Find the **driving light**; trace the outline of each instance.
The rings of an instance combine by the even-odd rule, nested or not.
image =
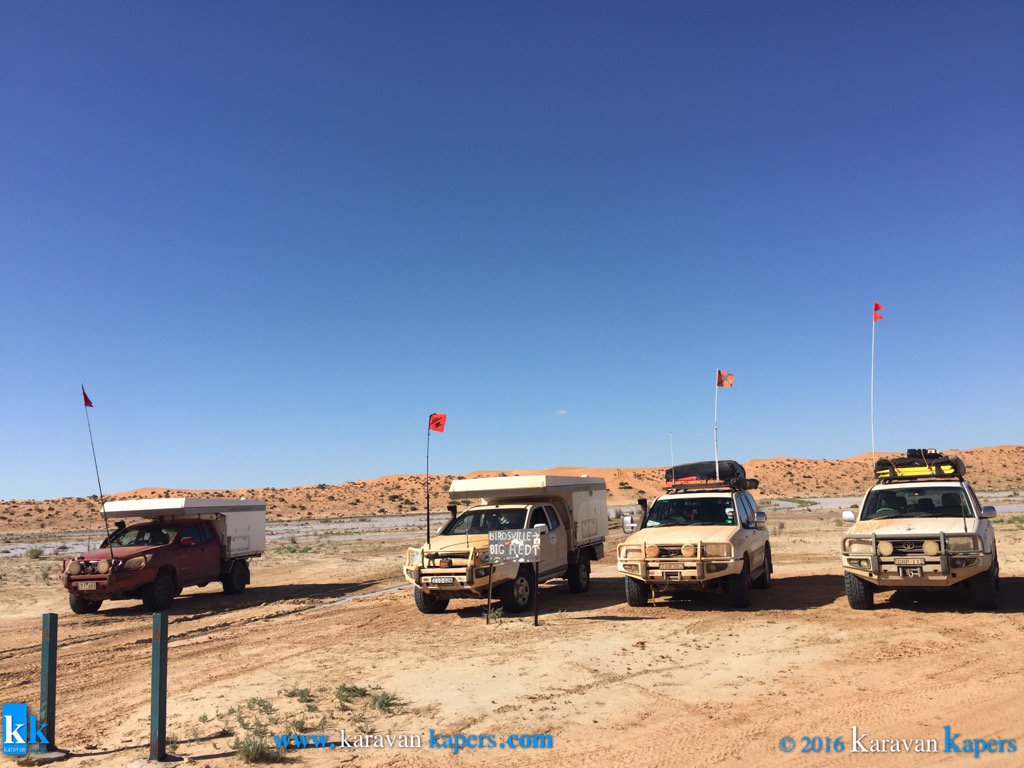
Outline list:
[[[100,560],[97,565],[97,572],[101,574],[105,574],[109,572],[111,567],[111,564],[109,560]]]
[[[645,550],[645,554],[647,558],[657,558],[659,554],[659,548],[654,545],[648,545]]]
[[[75,560],[70,563],[67,570],[67,573],[72,576],[80,574],[82,569],[80,561]]]
[[[971,551],[978,548],[975,543],[975,537],[967,535],[961,535],[957,536],[946,536],[947,551]]]
[[[703,551],[706,556],[711,557],[727,557],[731,555],[731,545],[724,543],[705,543],[703,546]]]
[[[687,544],[681,547],[681,553],[683,557],[690,558],[694,557],[696,554],[696,549],[695,545],[691,544]]]
[[[938,541],[930,540],[926,540],[923,544],[923,553],[927,556],[937,556],[940,550]]]
[[[640,547],[632,547],[624,547],[620,549],[620,555],[621,559],[642,559],[642,551]]]
[[[891,541],[879,541],[877,547],[878,545],[878,553],[879,555],[887,557],[892,555],[894,551],[894,547]]]
[[[847,552],[853,554],[872,554],[872,549],[870,540],[851,540],[847,542]]]

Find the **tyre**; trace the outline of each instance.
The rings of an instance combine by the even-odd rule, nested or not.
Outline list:
[[[749,561],[745,559],[741,573],[727,576],[726,589],[729,603],[732,607],[739,608],[745,608],[749,606],[749,595],[751,584]]]
[[[586,593],[589,589],[591,568],[589,556],[581,553],[577,563],[570,564],[567,576],[568,584],[570,592],[576,594]]]
[[[102,604],[102,600],[89,600],[84,598],[77,594],[69,593],[69,604],[72,611],[76,614],[92,614],[98,612]]]
[[[443,597],[424,591],[418,587],[414,587],[414,600],[417,607],[421,613],[428,614],[438,614],[445,611],[450,601],[448,597]]]
[[[874,587],[869,583],[848,572],[844,572],[844,582],[846,595],[850,606],[856,610],[871,610],[874,606]]]
[[[626,600],[628,605],[634,607],[642,607],[647,605],[649,600],[650,590],[646,583],[630,577],[625,577],[625,586]]]
[[[228,594],[239,594],[244,590],[250,579],[250,574],[247,562],[243,560],[239,560],[234,562],[227,574],[221,579],[224,592]]]
[[[993,558],[993,563],[987,571],[971,578],[969,584],[972,601],[975,607],[982,610],[991,610],[997,608],[998,571],[998,561]]]
[[[766,544],[765,549],[765,554],[764,571],[753,581],[753,587],[757,589],[764,590],[769,588],[771,583],[771,576],[773,568],[772,563],[770,546]]]
[[[503,584],[498,588],[498,595],[505,613],[510,614],[520,613],[526,610],[532,603],[534,591],[536,587],[532,568],[521,567],[515,578],[511,581]]]
[[[145,587],[142,593],[142,600],[144,605],[148,610],[156,612],[166,610],[172,603],[177,593],[177,586],[175,578],[168,572],[164,571],[159,573],[154,581]]]

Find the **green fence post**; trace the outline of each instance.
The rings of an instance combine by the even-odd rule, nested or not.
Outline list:
[[[166,760],[166,715],[168,620],[166,612],[153,613],[152,667],[151,690],[151,715],[150,760],[161,761]]]
[[[46,752],[56,750],[55,738],[56,704],[56,672],[58,615],[54,613],[44,613],[42,619],[41,666],[41,677],[39,721],[42,725],[48,742],[45,748]]]

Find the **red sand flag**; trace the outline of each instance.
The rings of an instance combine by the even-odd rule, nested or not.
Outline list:
[[[717,387],[732,387],[734,384],[734,375],[718,369],[717,372]]]
[[[874,302],[873,306],[873,310],[876,312],[880,311],[884,309],[884,306],[877,302]]]
[[[92,402],[86,393],[84,389],[84,385],[82,385],[82,394],[84,403],[84,407],[94,407]]]
[[[430,415],[428,423],[428,429],[434,431],[443,433],[446,425],[446,414],[440,413],[434,413]]]

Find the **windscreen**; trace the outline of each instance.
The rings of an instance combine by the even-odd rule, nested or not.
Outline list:
[[[509,508],[507,509],[494,509],[468,510],[460,515],[444,530],[444,534],[485,534],[491,531],[524,529],[526,519],[526,508]]]
[[[676,525],[680,526],[697,525],[736,525],[735,504],[731,498],[705,498],[680,496],[675,498],[665,498],[657,500],[648,512],[644,528]]]
[[[146,525],[125,528],[112,534],[109,541],[109,546],[154,546],[167,544],[172,541],[178,529],[172,526],[155,523]]]
[[[914,488],[879,488],[871,491],[865,501],[861,520],[896,518],[955,517],[974,516],[961,488],[949,487],[916,487]]]

